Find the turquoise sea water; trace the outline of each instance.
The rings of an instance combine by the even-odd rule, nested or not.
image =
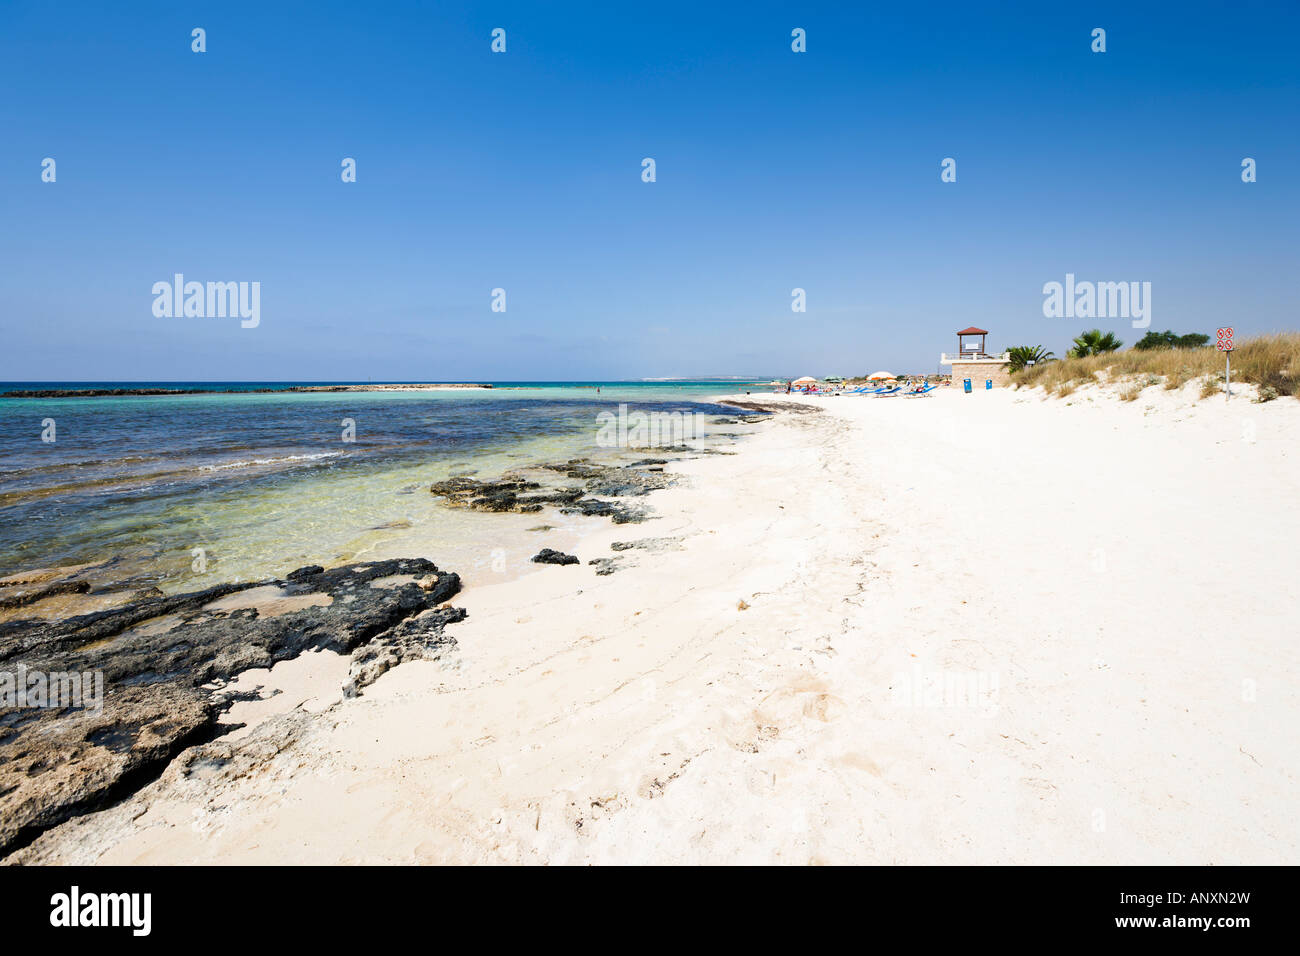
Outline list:
[[[429,483],[460,472],[490,477],[523,465],[609,454],[597,446],[598,414],[628,402],[629,408],[726,414],[708,399],[760,386],[730,381],[642,383],[494,383],[493,389],[407,392],[291,393],[256,391],[286,383],[0,383],[0,389],[161,387],[231,389],[220,394],[39,399],[0,398],[0,575],[33,568],[117,559],[134,579],[170,590],[195,585],[195,548],[204,554],[203,584],[283,573],[304,563],[342,561],[366,552],[383,528],[418,528],[429,539],[463,547],[476,525],[437,503],[427,491]]]

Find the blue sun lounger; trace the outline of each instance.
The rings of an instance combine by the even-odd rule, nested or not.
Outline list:
[[[909,398],[920,397],[928,394],[939,387],[937,384],[931,384],[918,391],[907,392],[901,397]]]
[[[879,397],[890,397],[894,396],[899,392],[900,392],[903,386],[899,385],[874,393]]]

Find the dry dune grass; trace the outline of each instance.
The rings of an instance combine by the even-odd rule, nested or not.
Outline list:
[[[1068,395],[1081,385],[1099,381],[1124,381],[1140,387],[1160,383],[1167,389],[1176,389],[1193,380],[1209,378],[1203,384],[1202,395],[1216,393],[1224,371],[1224,356],[1212,346],[1196,349],[1129,350],[1084,358],[1069,358],[1033,366],[1015,374],[1013,381],[1018,386],[1041,386],[1050,393],[1060,396]],[[1232,381],[1248,383],[1271,390],[1277,395],[1289,395],[1300,398],[1300,333],[1276,333],[1238,341],[1232,355]]]

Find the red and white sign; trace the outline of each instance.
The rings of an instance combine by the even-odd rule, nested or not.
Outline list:
[[[1229,351],[1233,350],[1233,327],[1217,328],[1216,339],[1216,348],[1220,351]]]

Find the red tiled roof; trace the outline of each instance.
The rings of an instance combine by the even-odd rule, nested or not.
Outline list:
[[[959,331],[957,334],[962,335],[972,335],[977,334],[984,335],[988,334],[987,330],[977,328],[973,326]]]

